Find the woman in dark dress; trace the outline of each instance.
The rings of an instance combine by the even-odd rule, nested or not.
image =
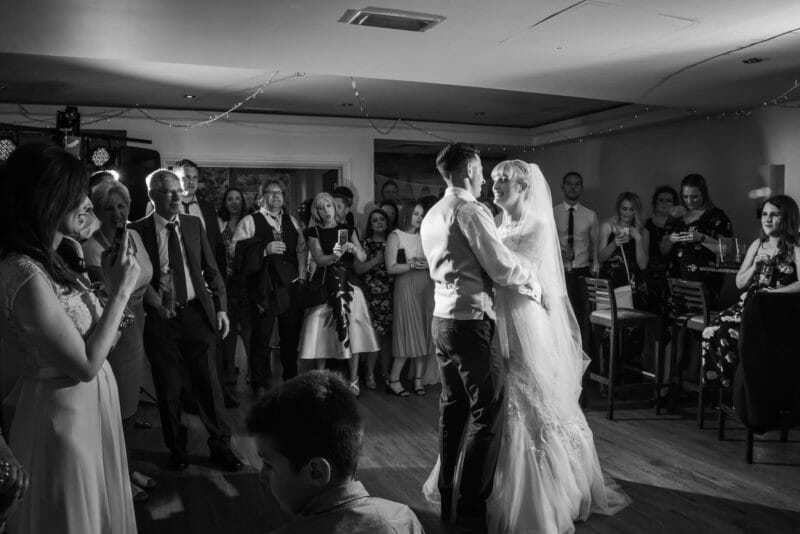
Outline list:
[[[368,215],[368,221],[362,245],[367,254],[366,262],[355,261],[354,267],[355,273],[361,275],[364,283],[365,291],[374,330],[380,341],[381,347],[381,363],[383,374],[388,376],[392,358],[391,343],[392,315],[394,285],[393,278],[386,270],[384,253],[388,231],[389,217],[382,209],[375,209]],[[371,389],[376,389],[375,370],[377,353],[370,353],[367,359],[367,372],[364,384]]]
[[[643,274],[648,264],[649,232],[645,229],[641,219],[641,201],[636,193],[624,192],[617,197],[615,205],[616,215],[608,219],[601,224],[598,242],[605,245],[598,251],[598,259],[600,263],[600,277],[609,279],[613,288],[631,285],[634,308],[643,309],[647,302],[647,289]],[[623,307],[627,307],[618,302]]]
[[[661,253],[670,256],[668,272],[670,276],[688,280],[699,280],[705,283],[711,308],[715,306],[720,294],[723,280],[721,274],[700,272],[700,267],[714,264],[720,237],[732,238],[732,225],[728,217],[721,209],[714,206],[710,198],[705,178],[698,174],[690,174],[684,178],[681,184],[681,206],[676,206],[665,224],[665,234],[660,243]]]
[[[218,223],[225,253],[218,260],[220,271],[225,279],[230,327],[229,335],[221,341],[221,348],[218,352],[217,364],[225,406],[231,408],[239,406],[235,393],[238,371],[235,365],[235,355],[238,339],[241,334],[245,350],[245,359],[249,354],[249,343],[251,330],[250,309],[246,285],[242,277],[233,277],[234,254],[235,250],[231,245],[236,228],[242,217],[247,214],[244,194],[240,189],[233,187],[227,189],[222,198],[222,203],[218,211]]]
[[[679,202],[679,195],[673,187],[666,185],[662,185],[656,189],[652,199],[653,214],[645,223],[645,227],[649,233],[649,248],[648,267],[646,271],[646,276],[648,291],[648,310],[663,316],[666,312],[669,292],[667,280],[667,273],[669,261],[669,255],[662,255],[660,244],[666,232],[665,225],[671,211]]]
[[[761,235],[749,247],[736,278],[737,288],[746,290],[737,303],[720,313],[704,330],[702,335],[703,379],[706,384],[728,387],[732,384],[739,358],[738,351],[738,341],[742,311],[750,296],[759,291],[790,293],[800,292],[798,273],[800,269],[800,247],[798,243],[798,226],[800,219],[796,202],[786,195],[777,195],[768,199],[763,206],[761,216]]]
[[[335,201],[329,193],[320,193],[315,197],[312,213],[315,224],[307,230],[307,243],[317,269],[311,279],[312,285],[323,283],[327,293],[326,303],[307,309],[300,336],[299,359],[315,360],[317,368],[324,368],[326,359],[348,360],[349,387],[357,396],[360,392],[358,374],[359,354],[364,353],[379,352],[380,346],[373,329],[366,300],[360,287],[354,283],[353,267],[354,259],[365,261],[367,257],[358,240],[356,234],[346,222],[337,220],[335,214]],[[345,239],[339,240],[340,232]]]

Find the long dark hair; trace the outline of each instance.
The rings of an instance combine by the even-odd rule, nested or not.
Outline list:
[[[60,223],[67,213],[78,208],[88,191],[88,177],[84,165],[77,159],[59,147],[40,144],[32,144],[19,147],[10,156],[2,172],[0,203],[0,227],[4,228],[0,236],[0,249],[4,258],[11,253],[24,254],[41,263],[50,276],[58,283],[76,288],[80,287],[77,277],[65,264],[53,248],[53,242]]]
[[[686,205],[683,196],[683,189],[686,187],[694,187],[698,189],[702,195],[704,208],[709,209],[714,207],[710,197],[708,187],[705,179],[701,174],[693,173],[684,177],[681,183],[680,192],[680,198],[681,204],[685,209]]]
[[[227,195],[232,192],[237,192],[240,194],[242,201],[242,205],[241,212],[239,216],[241,218],[248,213],[246,202],[246,198],[242,190],[236,187],[228,187],[222,196],[222,200],[221,205],[217,213],[221,220],[228,222],[232,216],[227,208]]]
[[[800,223],[800,213],[797,204],[793,198],[787,195],[779,194],[771,197],[762,203],[761,210],[768,203],[778,208],[781,214],[781,221],[779,231],[779,250],[783,253],[790,249],[794,246],[798,245],[798,226]],[[764,233],[763,226],[760,233],[760,239],[763,243],[769,238]]]

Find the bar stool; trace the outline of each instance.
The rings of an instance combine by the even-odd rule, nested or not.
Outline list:
[[[697,383],[682,379],[676,372],[677,368],[678,340],[681,332],[691,332],[700,337],[709,320],[709,311],[707,301],[707,295],[703,283],[699,281],[691,281],[669,277],[668,281],[670,293],[676,308],[669,313],[668,325],[671,329],[670,374],[669,381],[671,385],[675,378],[679,385],[686,390],[697,392],[698,396],[697,409],[697,424],[701,430],[704,426],[704,410],[706,388],[702,376],[702,358],[699,359],[699,379]]]
[[[614,412],[614,393],[633,389],[652,388],[657,399],[658,392],[662,384],[662,366],[663,348],[660,343],[661,319],[658,315],[649,312],[627,308],[618,308],[615,295],[609,280],[594,278],[583,278],[587,310],[591,327],[594,352],[598,357],[598,369],[589,372],[589,380],[608,386],[608,399],[607,418],[612,421]],[[619,372],[626,370],[620,332],[624,328],[639,326],[652,329],[655,346],[655,373],[648,373],[642,368],[637,369],[643,378],[650,379],[637,382],[616,384]],[[607,374],[603,372],[605,367],[601,341],[597,331],[597,327],[610,330]],[[660,414],[660,405],[656,402],[656,414]],[[584,405],[588,397],[584,396]]]

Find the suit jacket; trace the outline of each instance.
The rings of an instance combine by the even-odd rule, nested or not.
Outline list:
[[[213,331],[216,331],[216,311],[227,311],[227,299],[224,280],[219,271],[214,255],[200,221],[197,217],[190,215],[178,214],[180,229],[189,270],[187,274],[191,279],[197,298],[201,303]],[[151,284],[158,292],[160,277],[160,261],[154,214],[151,214],[129,225],[129,227],[139,232],[154,268]]]

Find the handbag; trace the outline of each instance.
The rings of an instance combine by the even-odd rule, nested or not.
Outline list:
[[[633,301],[633,285],[624,248],[620,248],[627,277],[629,284],[627,285],[619,286],[614,289],[616,304],[617,302],[617,308],[635,309]]]
[[[323,275],[320,281],[312,281],[300,280],[297,291],[298,306],[302,309],[318,306],[327,302],[328,298],[328,291],[326,283],[327,268],[323,268]]]

